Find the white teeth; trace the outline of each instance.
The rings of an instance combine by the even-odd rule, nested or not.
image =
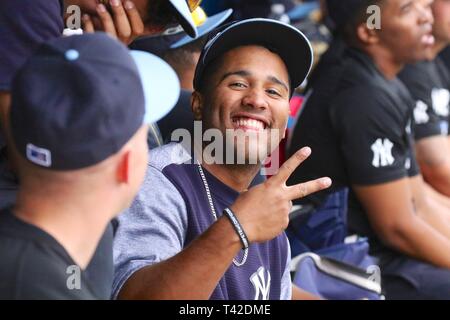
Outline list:
[[[264,126],[265,126],[263,122],[258,120],[246,118],[238,118],[233,121],[238,127],[242,126],[255,130],[264,130]]]
[[[430,34],[428,34],[423,36],[422,37],[422,43],[423,43],[430,46],[434,44],[435,40],[434,36]]]

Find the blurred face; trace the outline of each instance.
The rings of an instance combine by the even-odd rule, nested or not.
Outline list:
[[[226,136],[227,132],[234,135],[226,140],[227,144],[226,149],[234,148],[234,154],[246,159],[246,164],[250,154],[255,154],[267,156],[279,143],[284,134],[289,114],[289,78],[285,64],[279,56],[265,48],[258,46],[243,46],[231,50],[224,54],[218,69],[211,77],[207,92],[203,98],[202,115],[203,129],[217,128]],[[270,138],[272,131],[279,136]],[[257,161],[263,161],[260,156]]]
[[[434,18],[433,33],[436,39],[436,41],[444,44],[450,44],[450,0],[435,0],[432,6],[433,14]]]
[[[381,29],[378,31],[379,43],[390,51],[398,63],[413,63],[425,59],[429,50],[434,44],[434,38],[432,35],[432,27],[433,19],[431,9],[432,0],[386,0],[382,2],[381,15]]]

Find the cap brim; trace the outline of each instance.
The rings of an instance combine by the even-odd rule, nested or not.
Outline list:
[[[145,123],[155,123],[169,113],[178,101],[180,90],[180,85],[178,77],[171,67],[164,61],[158,57],[149,53],[135,50],[131,50],[130,52],[138,68],[143,86],[145,99],[146,109],[144,120]]]
[[[197,38],[197,29],[194,22],[190,11],[188,6],[186,2],[186,0],[170,0],[170,2],[175,9],[177,13],[177,17],[180,24],[188,35],[193,38]]]
[[[292,26],[275,20],[259,18],[254,18],[237,22],[229,26],[211,38],[206,44],[197,67],[194,86],[198,89],[201,75],[205,67],[213,60],[233,48],[240,46],[252,44],[266,46],[274,50],[282,58],[286,65],[290,78],[292,87],[295,88],[301,85],[308,75],[311,69],[313,62],[313,51],[309,41],[304,34]]]
[[[204,36],[219,26],[225,21],[229,18],[233,11],[232,9],[228,9],[221,12],[211,16],[207,18],[205,22],[201,25],[197,27],[197,31],[198,35],[197,38]],[[195,40],[188,36],[186,36],[171,45],[171,49],[175,49],[185,45]]]

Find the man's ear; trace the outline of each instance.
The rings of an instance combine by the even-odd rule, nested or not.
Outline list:
[[[372,29],[367,27],[367,26],[364,22],[357,27],[356,33],[358,40],[367,45],[374,44],[378,42],[379,40],[378,34],[376,29]]]
[[[192,93],[191,100],[191,108],[194,115],[194,119],[198,121],[203,119],[202,118],[204,102],[203,96],[197,91],[195,91]]]
[[[119,183],[123,183],[127,184],[129,182],[130,170],[129,164],[130,162],[130,158],[131,154],[130,151],[126,151],[121,157],[117,168],[117,178]]]

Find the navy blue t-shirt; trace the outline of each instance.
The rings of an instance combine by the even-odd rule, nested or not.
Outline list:
[[[180,144],[173,143],[150,151],[150,161],[146,177],[140,191],[130,209],[119,216],[119,226],[114,242],[114,253],[115,275],[112,296],[117,297],[123,285],[132,274],[145,267],[168,259],[176,255],[210,227],[215,222],[197,164],[193,163],[191,157]],[[232,263],[220,280],[210,298],[215,300],[244,299],[289,299],[291,294],[291,282],[289,270],[290,251],[286,236],[282,233],[272,240],[261,243],[252,243],[249,248],[247,260],[243,266],[237,267]],[[216,211],[218,216],[237,199],[239,193],[229,187],[208,172],[204,170]],[[244,257],[242,251],[235,257],[238,262]]]

